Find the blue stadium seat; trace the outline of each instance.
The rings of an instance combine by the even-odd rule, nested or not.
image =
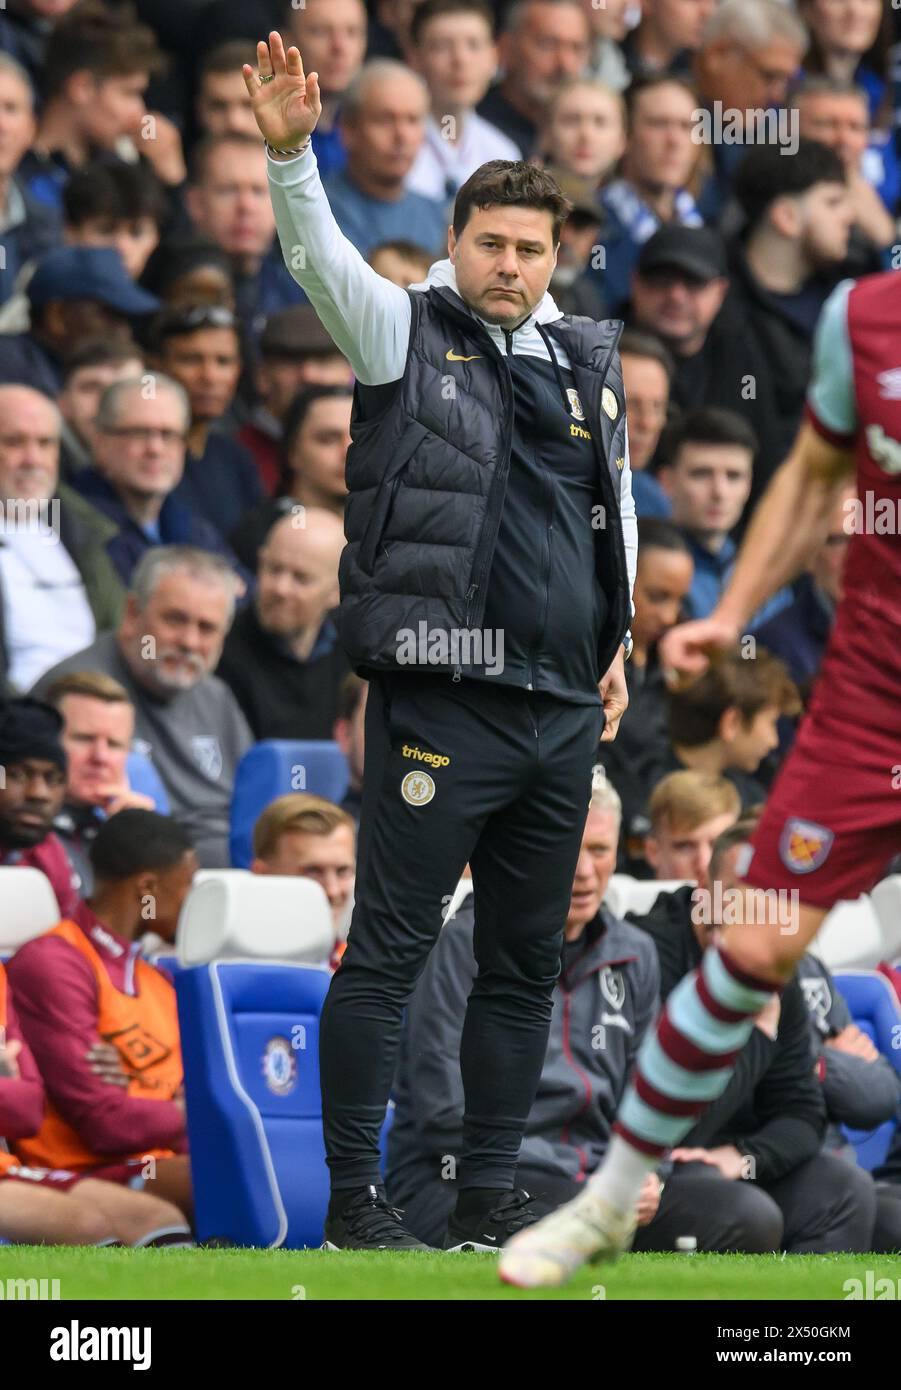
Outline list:
[[[901,1006],[893,988],[884,976],[875,971],[861,970],[833,975],[834,987],[845,999],[857,1027],[868,1036],[877,1048],[901,1075]],[[842,1128],[848,1140],[855,1146],[858,1164],[869,1171],[877,1167],[884,1161],[896,1128],[896,1120],[889,1120],[870,1132]]]
[[[323,963],[335,941],[329,906],[320,886],[308,879],[224,873],[193,885],[179,920],[177,944],[180,967],[175,978],[185,1076],[185,1093],[198,1238],[203,1242],[219,1238],[242,1246],[301,1248],[321,1245],[328,1194],[319,1084],[319,1018],[331,976]]]
[[[170,815],[170,802],[160,775],[150,758],[142,753],[131,751],[128,756],[126,768],[129,785],[133,791],[151,798],[158,813],[164,815]]]
[[[337,744],[328,740],[314,741],[265,740],[256,744],[242,759],[237,769],[231,811],[231,832],[230,841],[232,864],[239,868],[248,868],[252,858],[252,829],[261,812],[274,798],[291,792],[307,791],[338,803],[343,800],[349,781],[347,762]]]

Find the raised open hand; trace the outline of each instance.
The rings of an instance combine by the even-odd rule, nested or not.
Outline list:
[[[286,53],[281,35],[274,30],[269,36],[269,41],[257,43],[257,52],[259,75],[246,63],[243,68],[243,75],[257,123],[264,138],[276,148],[293,148],[303,143],[317,125],[322,107],[318,76],[315,72],[305,76],[300,53],[296,47],[290,47]]]

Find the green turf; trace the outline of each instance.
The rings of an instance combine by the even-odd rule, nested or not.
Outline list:
[[[288,1300],[462,1300],[548,1298],[582,1300],[605,1297],[608,1301],[654,1299],[713,1300],[798,1299],[843,1300],[843,1282],[873,1269],[875,1278],[901,1279],[901,1256],[812,1256],[628,1255],[612,1266],[599,1266],[580,1273],[564,1290],[524,1293],[504,1287],[496,1277],[496,1257],[409,1253],[401,1256],[376,1253],[347,1254],[250,1250],[162,1251],[103,1250],[20,1246],[0,1248],[0,1281],[14,1278],[59,1279],[61,1299]]]

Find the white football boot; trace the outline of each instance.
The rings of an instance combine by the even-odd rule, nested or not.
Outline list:
[[[562,1285],[585,1263],[614,1259],[630,1245],[636,1225],[634,1213],[628,1217],[597,1196],[589,1184],[581,1194],[542,1219],[518,1232],[500,1251],[499,1272],[502,1281],[521,1288],[554,1287]]]

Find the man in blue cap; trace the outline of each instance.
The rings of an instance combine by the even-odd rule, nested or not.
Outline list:
[[[63,358],[88,338],[129,339],[130,333],[129,319],[149,315],[159,309],[159,300],[137,286],[129,276],[117,249],[103,247],[63,247],[50,252],[40,263],[27,289],[32,323],[29,332],[0,338],[0,381],[29,385],[55,398],[61,390]]]

